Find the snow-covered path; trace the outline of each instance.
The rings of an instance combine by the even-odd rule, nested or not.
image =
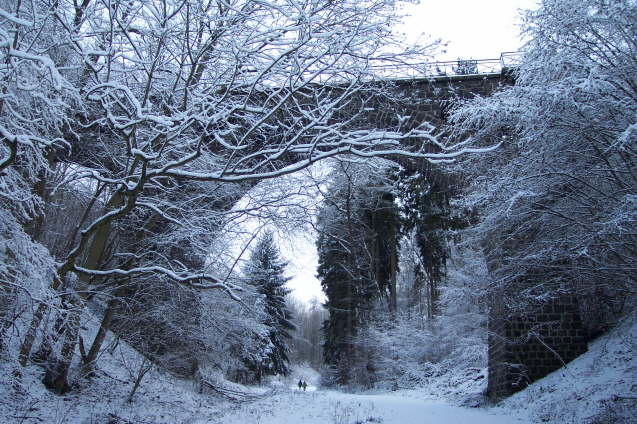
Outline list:
[[[273,396],[226,412],[212,423],[235,424],[351,424],[379,423],[386,424],[507,424],[522,423],[522,420],[501,409],[478,409],[458,407],[431,400],[423,400],[403,394],[386,394],[358,395],[332,391],[313,391],[304,393],[298,391],[281,391]]]

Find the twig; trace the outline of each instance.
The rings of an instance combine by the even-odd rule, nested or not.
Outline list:
[[[108,374],[108,373],[103,370],[99,369],[98,371],[107,377],[108,377],[114,380],[127,385],[130,383],[127,381],[125,381],[118,378],[112,376]]]
[[[537,333],[533,332],[530,333],[534,336],[535,336],[538,341],[551,352],[559,359],[562,364],[564,369],[572,376],[570,377],[574,377],[575,376],[571,373],[566,364],[562,358],[554,349],[549,346],[541,339]]]

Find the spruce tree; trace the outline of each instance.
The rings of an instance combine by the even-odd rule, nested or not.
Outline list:
[[[284,285],[291,279],[284,274],[287,263],[280,258],[280,254],[271,232],[266,232],[259,240],[251,254],[248,262],[244,270],[244,275],[250,283],[256,287],[257,292],[264,297],[264,323],[269,329],[269,338],[273,348],[268,354],[268,368],[262,372],[271,375],[280,374],[287,375],[289,371],[289,348],[287,340],[291,338],[290,331],[297,329],[292,322],[292,315],[286,304],[285,296],[291,292]]]
[[[417,269],[417,279],[413,288],[416,299],[412,299],[412,303],[425,302],[427,318],[432,319],[438,315],[438,305],[440,298],[440,287],[446,276],[449,251],[449,242],[455,232],[467,227],[471,218],[469,210],[454,209],[451,202],[457,196],[462,182],[459,176],[431,166],[424,172],[405,170],[398,175],[398,186],[396,192],[401,206],[400,217],[401,234],[408,235],[413,231],[417,245],[420,265]]]
[[[325,305],[330,315],[323,325],[324,339],[323,351],[325,363],[331,368],[333,374],[327,376],[326,383],[347,384],[353,381],[352,371],[357,365],[366,368],[360,346],[356,346],[356,339],[369,320],[378,301],[383,304],[392,312],[395,308],[396,237],[398,221],[392,192],[388,191],[390,179],[385,175],[375,178],[364,175],[356,167],[344,166],[334,174],[332,185],[327,188],[325,201],[318,214],[316,226],[318,230],[317,247],[319,263],[317,274],[327,298]]]

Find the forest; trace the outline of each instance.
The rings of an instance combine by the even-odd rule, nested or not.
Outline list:
[[[422,399],[443,399],[452,409],[436,409],[441,422],[531,422],[634,423],[637,395],[637,3],[633,0],[542,0],[537,10],[523,12],[524,45],[514,66],[500,69],[500,87],[489,95],[459,94],[439,101],[436,121],[423,119],[412,110],[427,107],[407,95],[404,71],[424,81],[483,81],[476,61],[459,59],[451,75],[430,74],[421,67],[443,47],[437,40],[410,45],[393,29],[403,9],[391,0],[0,0],[0,422],[172,423],[295,422],[344,424],[418,422],[429,406]],[[313,241],[319,259],[316,273],[325,297],[306,304],[294,297],[288,284],[292,276],[283,246],[299,236]],[[559,364],[537,375],[532,361],[551,361]],[[510,369],[506,391],[500,392],[500,368]],[[501,344],[516,355],[498,357]],[[568,314],[567,335],[560,333]]]

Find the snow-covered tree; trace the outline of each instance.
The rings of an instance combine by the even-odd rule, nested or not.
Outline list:
[[[268,332],[267,336],[273,348],[267,356],[265,373],[287,375],[289,371],[289,357],[290,349],[288,345],[291,336],[290,332],[296,329],[292,321],[292,314],[286,303],[286,296],[291,292],[285,285],[291,278],[285,276],[286,263],[281,258],[272,232],[266,231],[257,242],[244,269],[244,276],[247,282],[254,286],[256,290],[262,297],[264,312],[264,318],[263,322]]]
[[[395,311],[396,304],[397,234],[397,213],[392,192],[391,179],[387,176],[392,168],[386,163],[375,163],[377,175],[369,175],[365,166],[344,162],[336,164],[317,219],[317,245],[319,261],[318,276],[327,298],[325,306],[330,314],[323,327],[325,337],[323,349],[325,362],[334,372],[332,381],[341,384],[349,383],[354,364],[363,359],[357,352],[360,347],[354,342],[377,301],[382,304],[385,311]]]
[[[525,32],[528,38],[520,66],[514,73],[515,84],[487,98],[469,100],[450,116],[458,131],[485,142],[499,141],[503,145],[498,151],[471,165],[475,171],[471,193],[473,204],[479,206],[483,218],[475,233],[487,252],[493,293],[524,305],[531,301],[540,301],[565,290],[580,294],[590,323],[604,323],[604,310],[620,310],[622,302],[634,295],[637,281],[635,276],[637,220],[637,149],[637,4],[631,0],[544,0],[539,9],[525,14]]]
[[[432,383],[452,386],[480,380],[487,365],[487,289],[489,280],[482,250],[470,236],[464,241],[459,241],[458,233],[449,244],[444,276],[437,284],[438,297],[435,316],[430,315],[430,298],[419,281],[422,277],[423,259],[418,257],[421,250],[413,237],[407,236],[401,241],[400,270],[398,277],[398,311],[390,315],[382,305],[374,305],[354,337],[352,344],[355,348],[350,363],[351,379],[349,383],[366,387],[405,388],[431,385]],[[475,383],[475,391],[482,390],[479,383]]]
[[[219,227],[224,215],[255,181],[290,173],[330,156],[349,154],[364,158],[376,155],[401,155],[438,160],[453,156],[469,146],[446,147],[432,136],[426,123],[390,130],[366,126],[359,117],[368,98],[384,91],[384,85],[372,86],[375,63],[421,62],[429,46],[405,48],[389,29],[396,19],[397,4],[393,1],[225,1],[141,0],[105,2],[60,0],[53,2],[2,2],[0,17],[0,54],[3,60],[2,138],[0,164],[0,182],[23,211],[34,235],[42,224],[34,218],[38,201],[59,187],[47,175],[62,162],[76,173],[72,183],[91,193],[97,217],[87,213],[62,244],[66,249],[48,288],[61,294],[72,288],[64,308],[81,313],[90,291],[105,290],[103,283],[116,278],[147,278],[156,276],[193,288],[219,288],[230,292],[234,289],[227,275],[205,268],[205,234]],[[64,321],[67,328],[56,352],[59,387],[63,388],[81,327],[78,319]],[[20,349],[20,364],[26,364],[50,303],[38,303]],[[103,339],[95,338],[90,350],[99,351]],[[422,144],[435,143],[435,149],[424,149]],[[167,246],[167,242],[179,242],[179,248]]]
[[[414,276],[406,288],[404,284],[402,289],[410,291],[412,307],[418,305],[430,320],[439,313],[440,286],[446,276],[449,253],[449,243],[453,237],[454,232],[467,225],[468,218],[465,210],[451,201],[457,196],[461,177],[431,166],[426,172],[401,172],[397,189],[397,196],[401,212],[401,227],[404,237],[402,244],[410,252],[405,252],[403,265],[412,267]]]
[[[319,301],[315,298],[311,301],[309,305],[292,297],[288,297],[288,305],[291,307],[297,329],[290,343],[291,353],[291,362],[298,364],[306,364],[317,370],[322,367],[323,361],[322,347],[323,339],[322,326],[327,317],[327,311]]]

